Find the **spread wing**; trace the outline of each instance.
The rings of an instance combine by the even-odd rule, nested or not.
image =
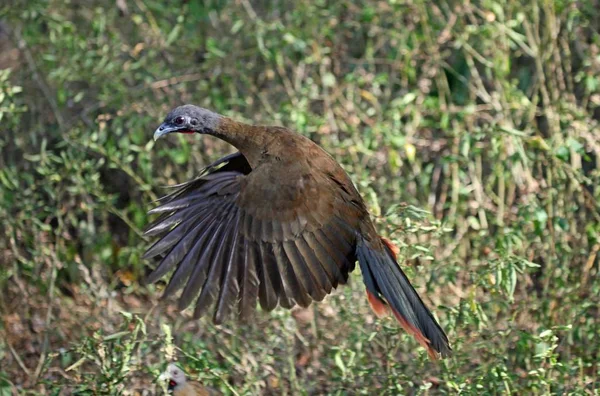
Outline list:
[[[295,304],[306,307],[314,300],[320,301],[334,288],[347,281],[348,273],[354,269],[356,237],[353,228],[338,211],[340,197],[307,174],[296,173],[283,183],[275,184],[269,172],[252,171],[243,155],[236,153],[221,159],[208,167],[199,178],[177,186],[175,191],[160,200],[160,205],[151,211],[161,215],[146,229],[146,235],[160,237],[145,253],[144,258],[160,257],[160,262],[147,280],[152,283],[174,270],[162,297],[168,297],[183,288],[178,307],[183,310],[195,300],[194,317],[205,315],[214,305],[214,323],[221,323],[232,312],[237,312],[243,320],[252,317],[258,299],[263,309],[269,311],[280,305],[289,309]]]

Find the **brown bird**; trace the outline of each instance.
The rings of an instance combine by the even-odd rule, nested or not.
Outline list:
[[[213,390],[203,386],[196,382],[187,380],[184,372],[178,367],[172,363],[168,365],[167,373],[169,377],[168,390],[171,391],[174,396],[209,396],[219,394]]]
[[[369,302],[377,315],[382,315],[390,309],[402,327],[416,338],[432,358],[450,356],[451,350],[446,335],[414,289],[396,261],[397,248],[377,233],[364,202],[345,171],[329,154],[309,139],[286,128],[247,125],[193,105],[183,105],[172,110],[154,133],[154,140],[173,132],[209,134],[227,142],[240,150],[209,165],[197,179],[176,186],[175,191],[160,200],[160,206],[150,211],[161,215],[146,229],[146,235],[161,237],[145,254],[144,258],[161,257],[159,264],[147,280],[153,283],[175,268],[163,296],[169,296],[183,287],[178,307],[183,310],[195,299],[194,317],[199,318],[214,306],[213,321],[219,324],[235,311],[243,321],[251,318],[255,311],[257,298],[264,311],[272,311],[278,304],[285,308],[310,305],[312,301],[320,301],[340,284],[345,284],[357,260],[360,266]]]

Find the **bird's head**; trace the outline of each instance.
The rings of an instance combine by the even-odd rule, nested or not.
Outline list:
[[[209,110],[193,105],[183,105],[172,110],[165,118],[162,124],[156,130],[154,134],[154,141],[167,134],[175,132],[182,133],[213,133],[217,128],[221,119],[221,116]]]
[[[184,372],[178,367],[174,363],[169,364],[167,371],[169,377],[168,390],[172,391],[186,383],[186,378]]]

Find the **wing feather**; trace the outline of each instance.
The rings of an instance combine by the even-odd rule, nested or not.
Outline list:
[[[257,256],[257,252],[253,244],[246,239],[243,239],[243,265],[239,272],[239,281],[241,285],[239,295],[239,316],[241,320],[247,320],[251,318],[256,308],[256,302],[259,291],[259,278],[257,274],[257,264],[258,260]]]
[[[190,305],[193,300],[199,293],[206,280],[207,273],[211,268],[215,266],[212,261],[216,247],[226,233],[224,222],[218,222],[210,234],[206,244],[199,258],[189,279],[182,292],[178,305],[179,309],[184,309]]]
[[[222,323],[229,315],[233,308],[240,290],[238,280],[238,268],[240,264],[240,251],[241,249],[239,237],[239,230],[240,214],[238,213],[236,217],[235,225],[233,225],[231,243],[223,272],[223,278],[214,317],[214,322],[218,324]]]
[[[201,317],[211,310],[214,323],[222,323],[235,311],[241,320],[252,319],[258,302],[264,311],[270,311],[278,305],[289,309],[296,304],[306,307],[313,301],[320,301],[339,284],[347,280],[349,270],[354,267],[355,237],[351,227],[334,212],[333,202],[319,196],[318,186],[311,177],[303,178],[300,184],[316,195],[313,203],[303,198],[306,194],[289,184],[280,189],[269,186],[270,180],[255,177],[244,157],[237,153],[217,161],[206,168],[198,178],[180,185],[168,195],[160,199],[157,207],[150,212],[159,215],[146,229],[146,235],[159,237],[143,257],[163,257],[157,267],[148,277],[148,281],[155,281],[175,269],[163,294],[165,298],[182,289],[178,304],[182,310],[195,301],[194,317]]]
[[[299,252],[295,242],[287,241],[282,244],[288,259],[299,279],[313,300],[320,301],[325,297],[325,295],[331,292],[332,286],[326,274],[319,267],[313,268],[308,266]]]
[[[273,245],[274,252],[278,266],[279,273],[282,280],[283,287],[286,295],[289,299],[293,299],[294,302],[303,307],[308,307],[311,302],[305,287],[298,279],[297,274],[294,270],[294,266],[290,264],[282,243],[281,242]]]
[[[206,227],[201,235],[196,241],[192,249],[187,253],[185,257],[181,262],[172,276],[165,290],[164,290],[162,298],[167,298],[182,288],[186,281],[190,276],[195,267],[198,263],[205,247],[212,235],[212,233],[219,224],[214,221]]]
[[[231,245],[232,235],[231,228],[232,222],[238,215],[237,210],[231,210],[222,223],[223,229],[213,251],[210,256],[211,256],[210,268],[208,274],[201,291],[200,295],[197,300],[194,312],[194,317],[198,318],[204,315],[213,304],[219,292],[224,272],[225,260],[228,255],[227,251],[231,251]]]

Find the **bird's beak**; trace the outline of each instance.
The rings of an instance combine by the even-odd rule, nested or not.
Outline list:
[[[167,134],[174,132],[179,132],[183,130],[184,130],[184,128],[178,127],[173,126],[166,123],[162,123],[155,131],[153,137],[154,141],[158,140],[161,137]]]
[[[172,380],[169,380],[168,386],[168,390],[170,391],[174,390],[174,389],[177,384],[174,380],[170,379]]]

